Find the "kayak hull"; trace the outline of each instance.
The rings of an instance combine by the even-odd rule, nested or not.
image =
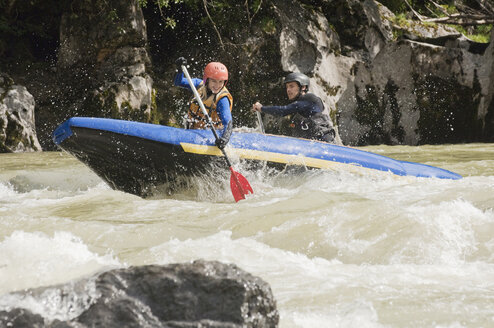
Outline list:
[[[145,197],[153,193],[158,188],[170,193],[187,178],[202,174],[221,164],[226,168],[226,163],[221,152],[214,144],[214,136],[210,130],[188,130],[153,124],[102,118],[74,117],[61,124],[53,133],[53,140],[58,146],[74,156],[89,167],[114,189]],[[461,175],[439,168],[417,163],[401,161],[357,149],[311,140],[249,132],[234,132],[226,149],[230,157],[253,162],[299,166],[326,169],[375,170],[394,173],[395,175],[450,179],[460,179]]]

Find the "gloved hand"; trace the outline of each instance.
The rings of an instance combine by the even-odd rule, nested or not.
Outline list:
[[[262,112],[262,104],[259,102],[257,102],[253,104],[251,110],[253,112]]]
[[[223,150],[228,142],[229,141],[222,137],[218,137],[220,138],[216,139],[215,143],[217,147],[221,150]]]
[[[232,121],[229,121],[227,125],[223,130],[221,137],[218,137],[215,142],[216,146],[220,149],[224,149],[227,143],[228,143],[232,133],[233,128],[233,124]]]
[[[178,67],[180,70],[183,65],[187,65],[187,60],[183,57],[178,57],[180,58],[176,59],[175,63]]]

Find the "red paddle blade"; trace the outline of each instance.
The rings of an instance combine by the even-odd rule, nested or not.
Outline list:
[[[230,183],[232,193],[235,200],[237,202],[240,200],[245,199],[245,195],[249,193],[253,194],[253,192],[252,188],[246,178],[241,174],[237,172],[231,167],[230,168],[231,172]]]

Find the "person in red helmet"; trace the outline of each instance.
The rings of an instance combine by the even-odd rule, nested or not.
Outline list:
[[[194,78],[192,80],[211,119],[215,129],[219,130],[219,137],[216,141],[216,146],[222,150],[228,142],[231,135],[233,125],[231,112],[233,103],[233,98],[226,86],[228,79],[228,71],[225,65],[219,62],[211,62],[206,65],[202,79]],[[191,101],[188,113],[186,128],[191,129],[203,129],[207,128],[207,119],[203,114],[196,99],[194,97]],[[176,65],[180,68],[174,79],[174,85],[192,90],[180,67],[187,64],[186,58],[181,57],[176,60]]]

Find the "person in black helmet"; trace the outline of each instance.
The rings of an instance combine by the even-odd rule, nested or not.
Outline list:
[[[309,85],[309,79],[305,74],[294,72],[287,75],[284,80],[284,84],[288,98],[291,103],[285,106],[264,106],[257,101],[252,107],[252,112],[256,111],[278,116],[286,116],[292,114],[290,126],[292,129],[292,136],[334,143],[335,137],[335,131],[328,115],[324,113],[324,106],[322,100],[312,93],[308,93]]]

